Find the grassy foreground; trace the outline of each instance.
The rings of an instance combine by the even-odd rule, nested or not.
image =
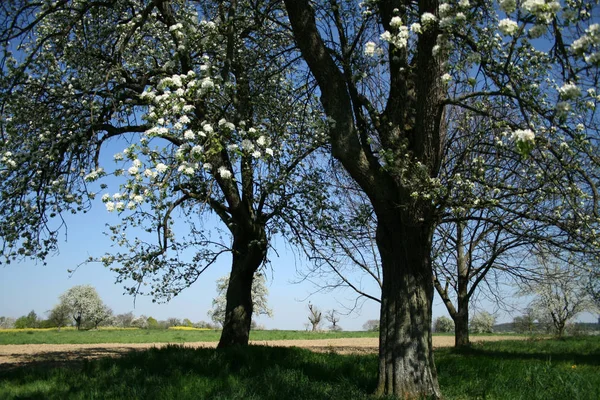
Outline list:
[[[17,368],[0,372],[0,399],[37,398],[52,399],[199,399],[367,399],[376,382],[377,360],[375,355],[340,355],[329,353],[313,353],[305,349],[256,346],[219,351],[212,349],[186,349],[176,346],[131,353],[121,358],[90,361],[54,368],[43,366]],[[600,338],[589,337],[561,340],[488,342],[464,351],[440,348],[435,354],[441,388],[447,399],[570,399],[585,399],[596,400],[600,398]]]
[[[115,329],[107,329],[84,331],[77,331],[72,329],[54,330],[33,329],[29,330],[0,330],[0,345],[13,344],[85,344],[108,343],[177,343],[218,341],[222,331],[208,330],[134,329],[121,330]],[[275,340],[323,339],[345,338],[378,337],[378,332],[366,332],[362,331],[352,332],[317,332],[295,331],[282,331],[272,330],[258,331],[252,330],[249,339],[258,341]]]

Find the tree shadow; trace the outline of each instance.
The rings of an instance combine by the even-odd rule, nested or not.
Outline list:
[[[63,361],[54,359],[49,355],[47,359],[19,365],[0,371],[0,398],[102,398],[165,399],[170,398],[185,399],[189,398],[222,399],[355,399],[366,398],[375,387],[377,366],[376,357],[315,353],[303,349],[256,346],[218,350],[201,348],[195,349],[178,346],[168,346],[160,349],[138,350],[125,353],[102,348],[86,349],[85,354],[77,354],[76,358],[69,352],[65,352]],[[12,387],[25,388],[17,393],[4,391],[2,381]],[[86,359],[99,352],[111,358],[92,360]],[[51,356],[63,356],[59,351]]]

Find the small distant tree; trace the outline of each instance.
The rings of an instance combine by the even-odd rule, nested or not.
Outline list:
[[[93,329],[98,329],[99,325],[105,324],[111,320],[113,313],[112,309],[103,303],[100,308],[94,310],[94,313],[89,316],[88,322]]]
[[[0,329],[11,329],[14,327],[15,323],[16,320],[14,318],[1,316],[0,319]]]
[[[103,303],[95,288],[89,285],[79,285],[71,288],[60,296],[60,303],[69,310],[70,314],[74,321],[77,329],[80,330],[86,323],[90,323],[92,327],[97,327],[100,323],[108,318],[113,312],[108,313],[108,309]]]
[[[177,318],[171,317],[165,321],[165,327],[167,328],[175,326],[181,326],[182,324],[181,320]]]
[[[118,327],[125,328],[131,327],[133,323],[133,322],[136,318],[132,311],[127,313],[121,314],[119,314],[114,316],[114,325]]]
[[[140,315],[140,316],[136,318],[131,321],[131,326],[134,327],[141,329],[147,329],[148,327],[148,317],[144,316],[145,315]]]
[[[513,319],[514,330],[518,333],[527,333],[531,334],[538,330],[537,323],[537,316],[534,308],[528,307],[521,316],[518,316]]]
[[[182,326],[190,327],[194,327],[192,326],[194,325],[190,319],[186,318],[181,322]]]
[[[593,309],[593,302],[586,287],[586,281],[581,271],[581,267],[572,256],[553,255],[548,252],[538,254],[538,262],[542,278],[534,281],[527,281],[522,284],[521,294],[529,296],[535,296],[530,306],[541,318],[546,317],[551,323],[554,334],[558,337],[563,337],[568,323],[574,319],[581,312]]]
[[[147,325],[146,323],[147,329],[159,329],[160,327],[160,325],[158,321],[154,318],[150,316],[150,317],[147,318]]]
[[[48,312],[48,323],[53,327],[57,327],[59,331],[63,327],[69,324],[71,316],[70,315],[70,311],[66,304],[60,303]]]
[[[434,323],[434,331],[440,333],[445,333],[452,332],[454,329],[454,322],[452,319],[445,316],[441,316],[437,318],[436,319]]]
[[[374,320],[369,320],[364,323],[363,325],[363,329],[367,331],[379,331],[380,325],[380,321],[376,319],[372,319]]]
[[[335,309],[331,309],[333,310],[330,310],[326,313],[325,318],[331,324],[328,328],[332,331],[340,331],[343,329],[336,323],[338,323],[340,319],[338,313]]]
[[[15,328],[19,329],[32,328],[37,328],[38,326],[38,318],[35,312],[32,309],[28,315],[18,318],[15,322]]]
[[[470,328],[471,332],[476,333],[493,333],[493,327],[495,323],[496,318],[488,312],[484,311],[475,314],[470,323]]]
[[[308,307],[309,309],[309,313],[308,318],[310,323],[312,327],[312,331],[314,332],[319,330],[319,327],[322,321],[322,312],[315,306],[309,303]]]
[[[219,328],[219,326],[206,321],[200,321],[192,325],[196,328],[214,329],[215,330]]]
[[[263,274],[257,274],[254,278],[252,282],[251,298],[252,298],[252,316],[261,315],[273,316],[273,312],[268,306],[268,289],[266,285],[266,280]],[[229,274],[222,277],[217,280],[217,297],[212,301],[213,308],[207,313],[215,323],[223,327],[226,317],[226,295],[229,284]]]

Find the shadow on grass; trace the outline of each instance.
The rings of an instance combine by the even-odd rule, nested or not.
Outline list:
[[[565,340],[512,341],[478,344],[462,349],[439,349],[435,355],[441,387],[447,399],[479,399],[536,400],[568,399],[595,400],[600,399],[600,340],[596,338],[572,338]]]
[[[29,367],[20,367],[0,372],[0,398],[56,399],[60,398],[145,399],[364,399],[375,387],[377,366],[376,356],[344,356],[327,353],[315,353],[302,349],[255,346],[222,350],[181,348],[176,345],[164,348],[133,352],[117,359],[86,360],[56,368],[40,365]]]
[[[536,360],[546,362],[563,362],[575,365],[581,365],[600,366],[600,342],[597,338],[591,337],[571,337],[560,339],[534,339],[521,342],[507,341],[492,343],[476,343],[471,346],[459,349],[453,349],[448,351],[467,357],[477,357],[508,360]]]

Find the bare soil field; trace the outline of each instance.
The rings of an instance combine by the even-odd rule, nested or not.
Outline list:
[[[160,348],[168,345],[168,343],[145,343],[123,344],[105,343],[107,344],[65,344],[59,345],[51,344],[9,345],[0,345],[0,370],[18,366],[39,364],[58,365],[80,360],[107,357],[116,357],[130,351],[147,349],[153,347]],[[290,347],[294,346],[320,352],[327,352],[331,351],[341,354],[373,354],[378,352],[378,338],[344,338],[340,339],[292,340],[262,341],[251,341],[255,345]],[[472,342],[511,340],[525,340],[527,336],[514,336],[478,336],[470,338]],[[433,336],[433,347],[449,347],[454,345],[454,336]],[[216,347],[217,342],[195,342],[193,343],[172,343],[191,348],[206,347]]]

